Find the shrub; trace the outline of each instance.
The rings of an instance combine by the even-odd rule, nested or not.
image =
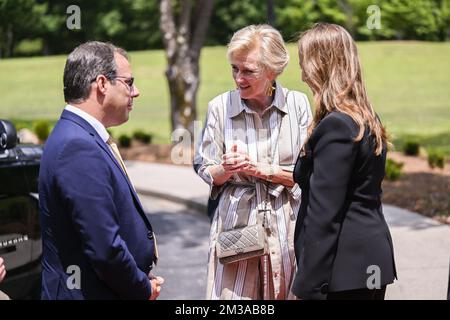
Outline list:
[[[142,130],[135,130],[133,134],[133,138],[136,140],[146,144],[150,144],[152,140],[152,135],[147,133]]]
[[[20,131],[22,129],[29,129],[31,126],[25,122],[23,121],[13,121],[13,123],[16,129],[16,131]]]
[[[119,145],[121,147],[127,148],[131,146],[131,138],[127,135],[125,134],[121,134],[118,139]]]
[[[428,163],[431,169],[432,168],[439,167],[439,168],[443,169],[445,164],[445,155],[442,150],[436,149],[432,149],[428,151]]]
[[[419,153],[420,146],[419,142],[418,142],[414,140],[407,140],[404,145],[403,148],[403,150],[406,155],[413,156],[417,156]]]
[[[387,159],[386,164],[386,168],[385,175],[388,180],[393,181],[398,180],[402,175],[402,170],[404,163],[400,162],[397,162],[391,159]]]
[[[45,142],[47,139],[50,133],[50,127],[48,121],[42,120],[40,121],[38,121],[34,122],[34,126],[33,124],[34,131],[38,138],[41,142]]]

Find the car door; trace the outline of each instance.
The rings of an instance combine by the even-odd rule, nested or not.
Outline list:
[[[7,271],[7,275],[4,281],[0,285],[0,289],[10,296],[12,299],[25,298],[38,298],[40,289],[40,281],[42,249],[39,218],[39,210],[37,197],[32,194],[26,194],[24,195],[0,195],[0,256],[5,260],[5,264]]]

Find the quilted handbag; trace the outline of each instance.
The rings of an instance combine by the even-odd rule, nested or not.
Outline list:
[[[267,254],[266,236],[264,227],[260,224],[251,225],[221,232],[218,237],[216,245],[217,256],[222,264],[227,264],[264,255]]]

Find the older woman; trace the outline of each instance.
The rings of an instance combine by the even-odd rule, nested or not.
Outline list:
[[[215,212],[211,228],[207,292],[207,299],[286,299],[294,297],[290,292],[295,265],[293,246],[293,235],[296,216],[300,201],[300,189],[293,181],[292,174],[296,157],[307,134],[307,128],[311,118],[311,113],[307,97],[302,93],[283,88],[276,80],[288,63],[289,56],[280,33],[269,25],[251,25],[236,32],[228,45],[228,57],[237,89],[221,94],[209,103],[208,114],[200,150],[202,161],[198,173],[211,187],[211,197],[215,198],[220,193],[220,202]],[[232,263],[223,263],[218,258],[216,248],[218,236],[222,231],[253,224],[261,220],[265,221],[268,254]]]
[[[386,285],[393,282],[396,274],[391,236],[382,212],[381,199],[381,185],[385,171],[387,138],[385,130],[368,99],[364,84],[356,46],[349,33],[340,26],[332,24],[317,24],[302,35],[299,41],[299,55],[303,81],[307,83],[314,95],[315,113],[309,136],[294,171],[295,180],[302,188],[302,201],[295,233],[295,250],[299,269],[293,285],[293,292],[301,299],[384,299]]]

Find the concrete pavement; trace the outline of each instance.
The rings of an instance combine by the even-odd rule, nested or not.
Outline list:
[[[160,258],[157,265],[153,268],[152,273],[165,279],[159,300],[204,300],[206,293],[206,267],[208,256],[210,222],[206,215],[199,215],[197,209],[188,209],[185,205],[158,198],[140,195],[140,199],[156,233]]]
[[[403,300],[408,299],[438,299],[446,299],[449,277],[450,251],[450,227],[416,213],[412,212],[389,205],[383,205],[384,213],[392,235],[394,246],[394,252],[399,280],[387,289],[387,299],[398,299]]]
[[[206,205],[209,195],[209,186],[198,177],[191,166],[179,166],[164,164],[149,163],[137,161],[126,161],[127,170],[131,178],[137,192],[141,194],[161,198],[186,205],[199,210],[206,210]]]
[[[399,280],[392,285],[388,287],[386,299],[446,299],[449,277],[450,251],[450,227],[416,213],[388,205],[383,205],[384,212],[391,231],[394,244],[395,255]],[[127,161],[127,168],[136,190],[141,194],[157,197],[186,205],[205,214],[209,188],[195,173],[190,165],[185,167],[162,164],[157,164],[134,161]]]

